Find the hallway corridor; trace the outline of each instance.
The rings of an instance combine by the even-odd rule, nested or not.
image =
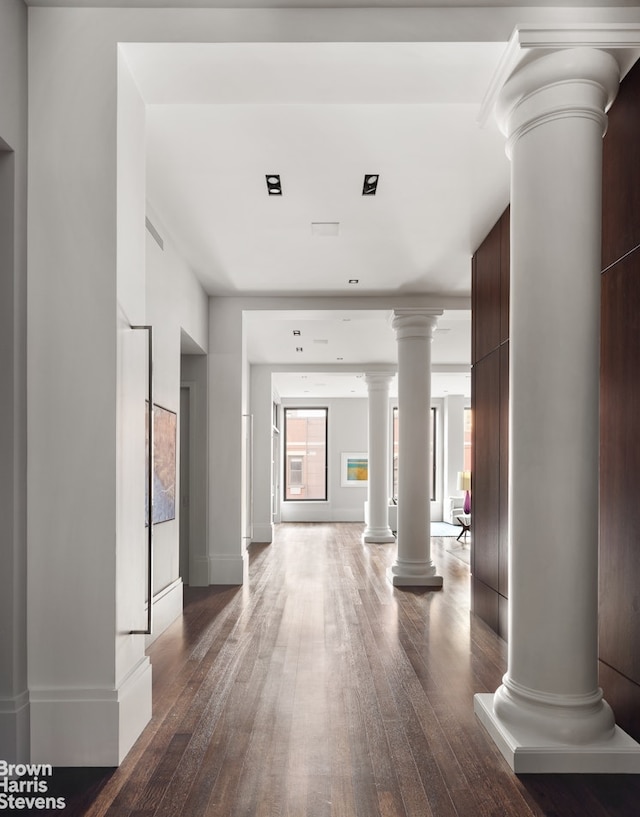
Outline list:
[[[395,545],[361,544],[361,524],[285,524],[278,526],[275,543],[250,547],[250,583],[243,587],[186,588],[184,614],[150,649],[154,680],[154,716],[119,770],[56,770],[55,785],[68,800],[63,814],[117,817],[201,817],[431,817],[630,817],[638,813],[640,782],[635,776],[514,776],[473,714],[473,693],[496,689],[506,667],[506,646],[490,629],[469,614],[469,568],[456,554],[461,548],[454,538],[433,539],[433,558],[444,578],[443,591],[393,589],[384,575],[395,554]],[[71,794],[73,779],[82,781],[75,796]]]

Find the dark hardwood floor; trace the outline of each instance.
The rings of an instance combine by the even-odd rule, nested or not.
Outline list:
[[[154,716],[149,725],[118,770],[55,770],[53,786],[68,801],[63,816],[166,817],[173,815],[221,817],[523,817],[631,817],[640,814],[640,779],[635,776],[514,776],[473,714],[473,693],[497,688],[506,667],[506,644],[469,611],[469,568],[455,553],[461,546],[453,539],[433,539],[435,560],[444,578],[443,591],[395,589],[384,578],[396,546],[361,544],[361,524],[289,524],[278,526],[275,543],[250,547],[250,582],[242,588],[186,588],[184,614],[150,649],[154,680]]]

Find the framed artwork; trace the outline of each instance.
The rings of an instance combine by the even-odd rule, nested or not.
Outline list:
[[[341,453],[341,485],[344,487],[367,487],[368,483],[368,453]]]
[[[153,494],[152,523],[157,524],[175,519],[176,485],[176,474],[177,460],[176,456],[177,440],[177,414],[154,403],[153,476]],[[148,517],[148,497],[147,482],[145,478],[145,521]],[[148,423],[145,423],[147,430],[148,435]],[[149,465],[147,461],[147,474]]]

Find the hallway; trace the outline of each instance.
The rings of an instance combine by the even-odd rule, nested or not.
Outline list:
[[[469,615],[469,574],[467,565],[452,552],[461,548],[454,538],[433,539],[433,556],[444,579],[443,591],[394,590],[384,575],[396,551],[393,545],[361,544],[362,524],[282,524],[272,545],[250,547],[250,584],[240,588],[186,588],[184,614],[150,649],[154,680],[154,718],[118,770],[56,770],[53,786],[68,800],[63,814],[117,817],[173,815],[327,817],[526,817],[595,817],[635,815],[640,797],[640,782],[635,776],[514,776],[473,714],[473,692],[494,691],[506,667],[506,646],[489,628]],[[72,779],[83,780],[74,798]]]

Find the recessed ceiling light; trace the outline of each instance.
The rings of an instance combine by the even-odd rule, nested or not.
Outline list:
[[[345,358],[341,357],[337,357],[336,359],[339,361],[341,361]]]
[[[371,196],[376,194],[379,179],[379,175],[375,174],[365,174],[362,192],[362,196]]]
[[[301,334],[301,330],[299,330],[295,329],[297,330],[292,330],[294,336],[300,336]]]
[[[282,195],[282,188],[280,176],[276,174],[266,174],[266,180],[268,192],[270,196],[278,195]]]
[[[296,347],[296,352],[301,352],[303,351],[303,347]]]
[[[351,285],[355,285],[359,284],[359,279],[349,279],[348,283]]]

